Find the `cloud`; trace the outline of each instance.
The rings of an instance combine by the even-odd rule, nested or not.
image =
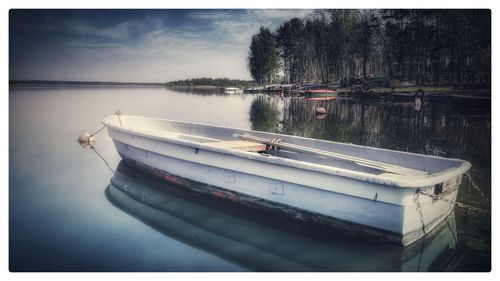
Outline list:
[[[159,82],[205,76],[250,79],[250,75],[246,67],[246,60],[251,37],[258,32],[260,26],[267,26],[273,29],[290,18],[307,16],[312,10],[198,10],[187,13],[182,17],[174,18],[168,11],[141,18],[135,18],[104,24],[87,17],[55,18],[44,29],[49,35],[58,33],[63,34],[61,38],[50,37],[45,45],[31,46],[15,67],[11,67],[11,79],[85,80],[102,81],[132,81]],[[165,21],[166,17],[172,21]]]
[[[217,32],[223,41],[229,41],[238,44],[248,44],[252,36],[258,31],[261,26],[267,27],[274,29],[285,21],[295,17],[303,18],[312,13],[312,10],[303,10],[283,9],[281,10],[259,9],[253,10],[210,11],[196,11],[189,14],[189,16],[194,20],[202,20],[207,21],[214,26],[215,32],[216,34]]]
[[[274,22],[282,22],[290,19],[296,17],[303,18],[311,14],[313,10],[303,9],[257,9],[248,11],[249,15],[259,19],[266,20]]]
[[[66,29],[79,35],[89,35],[98,37],[102,37],[112,39],[128,39],[131,32],[131,26],[134,24],[130,22],[125,22],[112,27],[102,28],[98,28],[89,23],[79,21],[75,20],[70,21],[66,22]]]
[[[35,76],[35,79],[59,80],[116,81],[132,81],[159,82],[205,76],[250,79],[246,66],[246,46],[243,52],[234,50],[231,44],[225,46],[220,42],[215,42],[206,38],[203,34],[165,30],[152,30],[142,35],[140,39],[131,44],[97,40],[70,40],[50,51],[38,50],[34,57],[28,60],[42,62],[38,64],[33,64],[22,74]]]

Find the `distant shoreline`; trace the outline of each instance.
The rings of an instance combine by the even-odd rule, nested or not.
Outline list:
[[[38,80],[9,80],[9,86],[139,86],[164,87],[166,83],[155,83],[133,82],[118,82],[96,81],[60,81]]]

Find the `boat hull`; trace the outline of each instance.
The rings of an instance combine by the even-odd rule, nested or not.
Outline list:
[[[312,100],[310,101],[316,100],[320,100],[318,101],[325,100],[331,100],[337,98],[337,93],[336,91],[324,90],[310,90],[305,92],[305,100]]]
[[[407,206],[380,202],[375,198],[369,199],[328,191],[290,182],[279,178],[267,178],[235,170],[226,169],[152,152],[126,143],[115,140],[115,145],[121,157],[131,164],[161,174],[163,178],[179,185],[190,186],[204,186],[196,183],[202,183],[211,188],[205,190],[213,195],[235,201],[250,202],[270,208],[274,205],[280,210],[299,218],[301,213],[306,213],[320,221],[333,224],[346,231],[359,232],[366,236],[381,238],[404,245],[409,245],[423,236],[433,228],[452,211],[453,207],[443,201],[421,203],[422,215],[418,213],[418,207],[412,204]],[[413,190],[400,189],[400,196],[404,197],[409,191],[413,197]],[[167,149],[173,151],[181,151],[186,148],[173,146]],[[447,199],[452,200],[456,197],[456,191],[447,195]],[[410,225],[417,226],[405,233],[403,228]],[[288,174],[298,172],[282,170],[279,174]],[[314,181],[314,176],[305,174],[303,176]],[[331,178],[326,178],[321,181],[336,182]],[[247,165],[243,162],[234,166],[244,167]],[[369,185],[363,188],[370,189],[377,187]],[[213,159],[214,163],[226,160],[222,159],[217,160]],[[441,213],[437,218],[432,216],[437,213]],[[194,151],[189,154],[200,154]],[[336,221],[327,219],[333,217]],[[212,188],[217,187],[220,192]]]
[[[439,180],[445,180],[440,201],[421,194],[421,190],[427,193],[434,192],[436,179],[427,178],[417,184],[423,188],[410,188],[405,186],[416,182],[408,181],[393,181],[391,177],[385,179],[380,176],[367,177],[364,173],[347,173],[345,169],[332,172],[317,165],[304,166],[299,162],[257,153],[239,152],[217,149],[206,145],[160,137],[135,130],[130,130],[104,122],[120,156],[127,161],[163,175],[163,178],[188,186],[195,185],[183,184],[186,180],[202,186],[219,189],[210,192],[214,195],[228,199],[245,198],[241,201],[255,202],[271,208],[275,206],[282,210],[295,210],[299,212],[291,212],[294,216],[301,217],[296,213],[304,213],[319,217],[348,223],[348,228],[374,236],[387,236],[389,240],[404,245],[409,245],[429,232],[453,210],[454,205],[448,202],[454,202],[464,169],[468,169],[470,165],[452,160],[452,165],[460,167],[446,176],[439,175]],[[180,126],[195,135],[213,131],[243,133],[242,130],[176,122],[163,124]],[[444,160],[398,152],[393,158],[398,157],[422,158],[427,166],[433,165],[428,161],[446,161]],[[374,149],[373,153],[392,153]],[[310,140],[298,138],[295,142],[305,142]],[[319,141],[319,145],[331,145],[323,141]],[[366,156],[370,153],[366,148],[362,148]],[[350,149],[362,149],[350,145]],[[262,135],[266,133],[253,132]]]
[[[323,96],[319,97],[308,97],[303,100],[310,101],[327,101],[337,99],[337,97],[335,96]]]

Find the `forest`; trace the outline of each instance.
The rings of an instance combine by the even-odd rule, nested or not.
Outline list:
[[[214,78],[216,79],[204,77],[202,78],[196,78],[181,80],[166,82],[165,85],[168,86],[202,86],[225,87],[247,87],[254,86],[254,81],[249,81],[236,79],[222,78]]]
[[[449,86],[464,85],[478,87],[490,87],[491,81],[491,11],[486,9],[474,10],[427,10],[423,9],[407,10],[343,10],[317,10],[305,18],[293,18],[283,23],[274,30],[267,27],[261,27],[258,33],[252,36],[248,57],[248,68],[254,81],[260,84],[279,83],[292,83],[297,84],[309,82],[337,83],[355,78],[384,77],[393,81],[418,85]]]

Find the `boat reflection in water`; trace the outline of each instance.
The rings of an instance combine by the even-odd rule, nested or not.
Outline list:
[[[265,209],[256,209],[231,202],[230,198],[223,199],[204,194],[167,182],[163,179],[131,166],[122,161],[119,165],[106,191],[107,199],[117,207],[167,236],[220,257],[250,270],[259,271],[441,271],[449,268],[449,262],[455,254],[457,239],[454,213],[422,239],[405,248],[395,244],[361,240],[357,237],[353,240],[336,230],[312,223],[301,222],[271,213]]]

